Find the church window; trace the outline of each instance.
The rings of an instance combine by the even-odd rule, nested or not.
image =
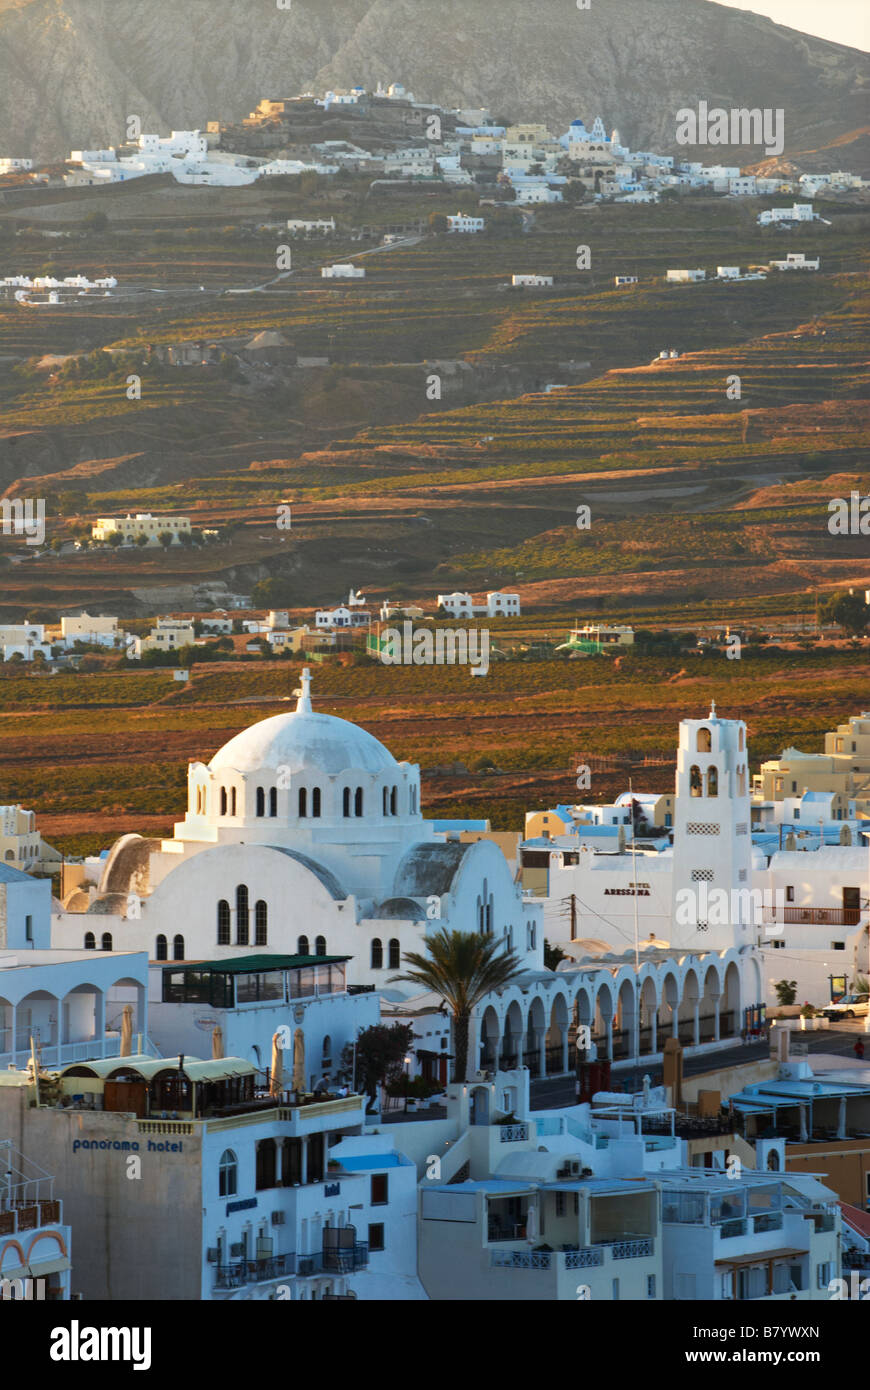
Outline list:
[[[700,728],[697,733],[697,751],[701,753],[707,753],[711,752],[712,744],[711,732],[709,728]]]
[[[271,818],[277,817],[277,791],[276,787],[271,787],[269,794],[269,814]]]
[[[268,911],[266,901],[259,900],[255,906],[255,945],[260,946],[267,945]]]
[[[382,790],[382,813],[385,817],[388,813],[388,788],[384,787]]]
[[[298,814],[299,818],[307,818],[307,789],[301,786],[298,791]]]
[[[106,932],[102,934],[101,943],[101,948],[105,951],[111,951],[113,948],[113,941],[111,933]]]
[[[236,945],[247,945],[249,941],[249,901],[247,885],[238,885],[236,893]]]
[[[315,940],[315,950],[314,954],[318,956],[322,956],[326,954],[326,941],[324,936],[318,935]]]
[[[383,947],[380,939],[374,938],[371,944],[371,969],[379,969],[383,968]]]
[[[309,946],[309,941],[307,936],[303,935],[298,938],[297,945],[297,954],[304,956],[310,955]]]
[[[155,960],[168,960],[168,952],[167,939],[165,935],[159,934],[156,939],[155,954]]]
[[[231,790],[231,814],[234,818],[237,813],[237,790],[234,786]]]
[[[741,767],[737,773],[737,790],[738,796],[745,796],[746,792],[746,771],[745,767]]]
[[[354,813],[356,817],[363,817],[363,789],[359,787],[355,790],[354,801]]]
[[[400,966],[400,943],[399,939],[394,938],[389,941],[388,952],[388,961],[390,969],[398,969]]]
[[[225,900],[219,900],[217,908],[217,944],[224,945],[230,945],[230,908],[229,903]]]
[[[227,791],[225,787],[221,787],[220,794],[220,812],[221,816],[226,816],[228,807],[227,798]]]
[[[261,819],[265,814],[265,790],[261,787],[256,788],[256,816]]]
[[[185,960],[185,945],[183,935],[178,934],[174,936],[173,947],[173,958],[176,960]]]
[[[743,751],[745,747],[745,735],[743,726],[741,725],[739,729],[738,740],[738,747],[740,751]]]
[[[397,814],[397,787],[393,786],[390,793],[390,814],[394,816]]]
[[[703,787],[700,769],[697,765],[692,765],[689,778],[690,794],[693,798],[702,796]]]
[[[312,789],[312,811],[311,813],[313,818],[320,818],[321,814],[321,790],[318,786]]]
[[[716,766],[712,766],[708,769],[707,776],[707,797],[718,797],[718,770]]]
[[[350,817],[351,790],[346,787],[343,790],[343,814],[345,818]]]
[[[84,949],[89,950],[95,950],[95,935],[91,932],[86,932],[84,939]]]

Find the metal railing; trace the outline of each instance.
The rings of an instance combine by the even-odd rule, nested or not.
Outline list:
[[[238,1288],[250,1283],[264,1282],[280,1277],[294,1274],[296,1270],[297,1256],[291,1253],[252,1260],[241,1260],[225,1265],[216,1266],[215,1288],[222,1289]]]
[[[626,1259],[652,1256],[654,1252],[654,1240],[650,1238],[643,1238],[609,1243],[608,1247],[614,1259]]]
[[[773,921],[781,921],[786,924],[807,924],[849,926],[858,926],[861,919],[861,908],[827,908],[787,906],[780,909],[774,908],[772,912]]]
[[[527,1124],[507,1124],[500,1126],[500,1143],[506,1143],[523,1142],[529,1139],[529,1129]]]

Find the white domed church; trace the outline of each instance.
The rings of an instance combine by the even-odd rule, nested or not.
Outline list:
[[[296,710],[261,721],[233,737],[208,763],[194,762],[189,767],[187,813],[167,841],[126,834],[109,850],[98,885],[70,892],[53,921],[52,944],[57,947],[148,951],[150,959],[216,960],[249,952],[348,956],[347,982],[384,988],[407,950],[422,950],[426,933],[441,928],[489,932],[513,947],[529,972],[543,967],[542,908],[525,900],[500,849],[490,842],[464,843],[437,835],[421,815],[419,767],[396,760],[378,740],[354,723],[312,709],[309,672],[305,670]]]

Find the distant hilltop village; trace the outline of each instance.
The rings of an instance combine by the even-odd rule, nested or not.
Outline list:
[[[475,187],[492,200],[534,205],[586,198],[634,203],[658,202],[663,193],[680,194],[696,190],[750,197],[798,192],[811,199],[818,191],[850,193],[870,188],[869,182],[848,171],[763,177],[743,172],[739,166],[678,162],[671,156],[628,149],[615,129],[609,136],[599,115],[588,130],[582,118],[572,121],[568,130],[555,135],[542,123],[497,124],[487,109],[449,109],[418,101],[399,82],[369,92],[363,87],[263,101],[239,124],[209,121],[205,130],[174,130],[167,136],[142,131],[138,117],[129,117],[126,143],[102,149],[73,149],[64,165],[35,168],[32,159],[12,156],[0,159],[0,182],[32,180],[51,186],[104,186],[152,175],[169,174],[181,184],[227,187],[248,185],[264,178],[308,173],[332,177],[347,173],[368,174],[380,183],[400,189],[410,182]],[[451,230],[474,231],[480,227],[462,226]]]

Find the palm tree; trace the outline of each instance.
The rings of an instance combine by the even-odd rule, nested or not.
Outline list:
[[[500,939],[479,933],[442,930],[427,939],[428,955],[404,953],[403,961],[412,969],[391,978],[389,982],[405,982],[417,984],[441,996],[452,1013],[455,1055],[454,1064],[454,1081],[465,1082],[467,1077],[470,1018],[473,1010],[487,994],[512,982],[523,972],[523,965],[512,949],[503,952]]]

